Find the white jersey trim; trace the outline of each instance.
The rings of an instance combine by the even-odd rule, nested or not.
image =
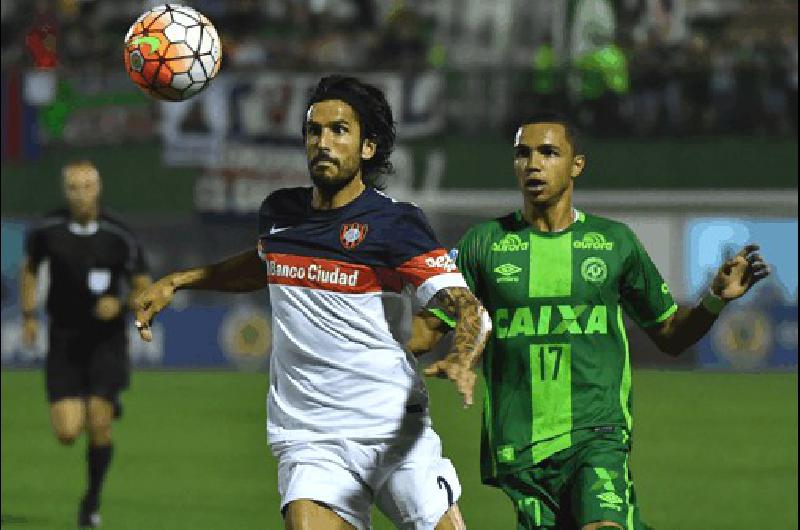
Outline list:
[[[469,288],[460,272],[455,272],[451,273],[446,273],[437,275],[430,278],[418,286],[416,293],[417,300],[420,306],[424,307],[429,303],[431,299],[439,290],[450,287],[458,287]]]

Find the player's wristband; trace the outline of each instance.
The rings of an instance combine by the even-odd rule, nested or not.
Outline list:
[[[37,313],[34,309],[29,311],[22,311],[22,314],[23,318],[28,319],[35,318],[37,317]]]
[[[724,307],[727,305],[727,302],[720,297],[715,295],[710,289],[707,294],[703,297],[701,301],[701,305],[710,313],[714,315],[719,315]]]

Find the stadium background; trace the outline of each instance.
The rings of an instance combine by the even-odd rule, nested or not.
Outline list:
[[[776,272],[746,299],[729,308],[706,339],[678,360],[659,354],[645,336],[631,328],[636,433],[633,468],[645,519],[658,529],[797,528],[797,2],[775,0],[309,0],[195,1],[190,4],[211,18],[223,40],[223,71],[206,92],[184,104],[157,104],[136,90],[122,71],[121,42],[128,25],[152,2],[71,0],[26,2],[5,0],[2,5],[2,524],[31,528],[63,528],[80,493],[82,451],[62,451],[49,433],[40,373],[46,337],[32,351],[21,348],[17,277],[25,229],[32,219],[60,205],[59,170],[64,161],[85,157],[96,162],[104,179],[104,204],[119,214],[141,235],[154,275],[220,258],[252,244],[255,234],[253,211],[270,189],[308,183],[299,132],[306,91],[326,72],[351,72],[384,87],[395,113],[399,139],[387,192],[422,205],[443,242],[452,246],[468,225],[518,207],[509,148],[514,128],[524,115],[544,106],[566,109],[581,122],[589,163],[575,194],[578,207],[628,222],[644,243],[681,302],[694,301],[721,258],[746,241],[758,241]],[[132,335],[131,354],[138,371],[126,396],[127,418],[117,426],[118,454],[105,496],[107,528],[279,528],[274,461],[263,443],[265,372],[270,346],[269,304],[264,293],[236,296],[183,293],[156,323],[155,341],[147,346]],[[471,529],[511,528],[511,503],[477,481],[478,410],[460,411],[453,388],[431,380],[434,421],[464,481],[463,511]]]

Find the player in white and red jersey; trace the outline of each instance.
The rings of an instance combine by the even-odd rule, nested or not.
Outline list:
[[[220,263],[166,275],[136,301],[137,326],[143,338],[149,341],[151,318],[168,304],[177,289],[205,289],[244,293],[269,286],[273,318],[273,348],[268,401],[268,440],[279,466],[278,486],[287,529],[369,529],[371,505],[376,504],[400,529],[456,529],[465,527],[456,504],[461,489],[452,463],[441,455],[441,442],[429,423],[426,388],[405,346],[412,307],[441,307],[457,320],[453,349],[438,366],[455,383],[469,405],[476,376],[473,370],[491,326],[484,311],[437,240],[419,207],[395,201],[379,191],[376,178],[392,169],[388,159],[395,138],[391,111],[381,91],[351,77],[331,76],[322,79],[309,99],[303,132],[313,187],[278,190],[265,199],[260,210],[257,246]]]

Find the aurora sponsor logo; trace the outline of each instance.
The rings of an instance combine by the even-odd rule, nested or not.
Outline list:
[[[604,250],[609,251],[613,250],[614,243],[610,241],[607,241],[604,235],[596,232],[586,232],[582,239],[573,242],[573,248],[584,250]]]
[[[331,269],[314,263],[304,266],[291,265],[278,263],[272,260],[266,261],[268,275],[277,277],[301,280],[306,280],[323,284],[336,285],[356,286],[358,284],[359,270],[355,270],[350,273],[344,272],[337,266]]]
[[[497,283],[512,282],[518,282],[519,280],[518,274],[524,269],[516,265],[509,263],[505,263],[494,268],[494,272],[499,275],[496,279]]]
[[[494,332],[498,340],[508,339],[520,336],[536,336],[570,334],[571,335],[608,334],[607,306],[603,305],[543,305],[539,306],[524,306],[513,308],[499,308],[495,311],[493,319]]]
[[[523,242],[519,235],[515,234],[506,234],[500,241],[492,243],[492,252],[504,252],[527,251],[529,246],[529,242]]]

